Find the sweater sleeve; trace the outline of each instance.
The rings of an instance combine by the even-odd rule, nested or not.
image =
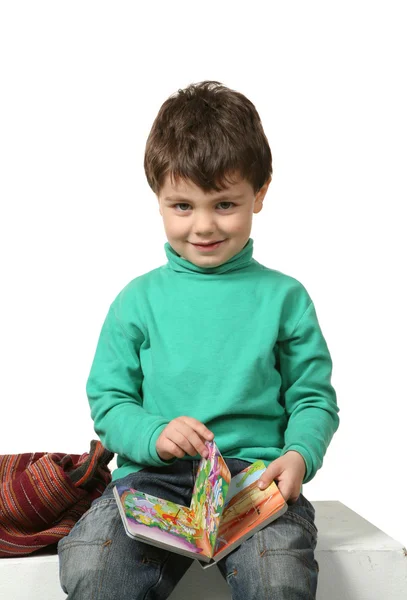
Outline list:
[[[285,400],[285,406],[288,417],[288,423],[285,433],[285,443],[282,454],[294,449],[301,454],[306,464],[306,471],[303,483],[309,482],[322,465],[324,456],[331,440],[339,425],[338,409],[335,391],[331,384],[332,363],[329,351],[318,322],[313,302],[310,302],[291,335],[279,342],[279,351],[280,371],[282,379],[282,390]]]
[[[140,328],[132,322],[131,333],[126,331],[117,314],[118,300],[112,303],[102,327],[86,388],[95,430],[105,447],[111,451],[136,463],[148,466],[162,466],[174,461],[164,461],[158,456],[155,445],[158,437],[169,421],[158,415],[149,414],[143,407],[142,396],[142,382],[143,376],[139,356],[140,347],[145,338]]]

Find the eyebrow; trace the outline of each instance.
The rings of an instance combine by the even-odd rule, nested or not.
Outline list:
[[[192,201],[188,198],[185,198],[181,196],[169,196],[164,198],[164,202],[184,202],[188,203]],[[243,195],[244,194],[240,194],[235,196],[228,194],[224,194],[220,196],[217,197],[212,200],[218,202],[220,201],[227,200],[233,200],[240,199]]]

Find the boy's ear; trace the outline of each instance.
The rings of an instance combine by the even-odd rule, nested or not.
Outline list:
[[[267,191],[272,179],[272,176],[269,177],[269,178],[262,187],[259,193],[262,192],[263,194],[263,199],[267,192]]]
[[[271,175],[269,178],[259,191],[257,193],[255,196],[254,212],[256,213],[260,212],[263,206],[262,204],[265,196],[267,192],[269,186],[271,182]]]
[[[256,199],[259,196],[264,197],[267,191],[272,179],[271,175],[269,178],[260,189],[257,193],[256,195]]]

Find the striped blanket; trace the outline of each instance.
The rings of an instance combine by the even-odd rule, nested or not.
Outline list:
[[[12,455],[0,455],[0,557],[24,556],[56,543],[69,532],[75,523],[89,508],[93,500],[101,495],[112,478],[108,466],[114,455],[103,447],[99,441],[92,440],[89,453],[78,455],[58,453],[31,453]]]

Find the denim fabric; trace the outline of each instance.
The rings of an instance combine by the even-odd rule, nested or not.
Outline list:
[[[110,483],[101,497],[95,500],[90,508],[79,520],[68,535],[59,541],[58,548],[61,585],[69,600],[112,600],[116,599],[149,600],[165,600],[192,563],[192,559],[134,540],[126,535],[113,494],[115,482]],[[317,540],[317,529],[314,522],[315,511],[311,503],[301,494],[296,503],[290,504],[286,513],[268,526],[257,533],[218,563],[221,574],[229,584],[233,600],[260,600],[268,598],[275,600],[315,600],[318,575],[318,564],[313,555]],[[119,482],[157,496],[167,498],[177,503],[189,506],[198,461],[177,461],[171,465],[164,467],[150,467],[129,475]],[[225,459],[233,477],[250,463],[236,459]]]

